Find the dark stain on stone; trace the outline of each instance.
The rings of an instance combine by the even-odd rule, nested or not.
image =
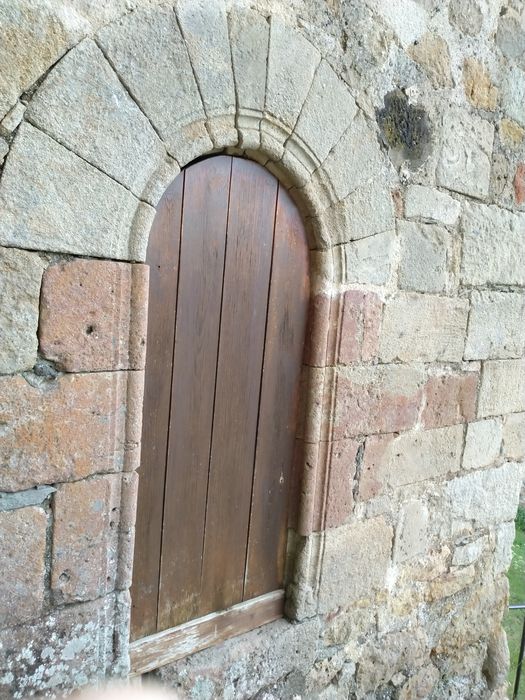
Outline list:
[[[390,157],[396,166],[400,166],[403,162],[407,162],[411,168],[418,168],[428,156],[430,150],[431,134],[429,119],[423,108],[409,104],[406,94],[399,88],[386,94],[384,98],[384,107],[377,111],[377,118],[384,146],[388,149]]]

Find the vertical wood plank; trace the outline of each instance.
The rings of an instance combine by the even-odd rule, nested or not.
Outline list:
[[[141,457],[135,540],[135,550],[132,587],[131,639],[137,639],[156,631],[165,474],[171,387],[171,371],[175,323],[179,249],[184,174],[180,174],[161,198],[150,235],[146,261],[150,267],[149,304]]]
[[[158,617],[158,629],[162,630],[189,620],[198,614],[209,464],[219,336],[230,179],[232,157],[220,156],[197,163],[188,168],[186,173],[181,242],[178,303],[173,368],[173,380],[166,483]]]
[[[271,262],[277,189],[277,182],[264,168],[248,161],[234,159],[233,164],[220,338],[216,396],[210,468],[209,493],[207,506],[200,615],[223,609],[242,600],[256,433]]]
[[[281,587],[283,583],[287,525],[287,499],[294,447],[300,378],[309,296],[308,251],[304,229],[298,212],[286,191],[280,186],[278,197],[271,284],[267,325],[253,487],[244,596],[245,600]]]

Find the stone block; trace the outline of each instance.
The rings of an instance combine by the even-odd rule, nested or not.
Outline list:
[[[151,177],[165,157],[166,150],[148,120],[126,91],[100,50],[92,40],[86,39],[68,53],[52,70],[31,101],[27,111],[26,118],[62,144],[119,182],[140,198]]]
[[[378,352],[381,320],[382,302],[378,295],[372,292],[356,290],[349,290],[343,294],[341,299],[342,303],[338,309],[333,302],[331,323],[335,329],[339,329],[340,334],[337,345],[337,350],[334,354],[334,361],[343,364],[350,364],[354,362],[369,361],[375,358]]]
[[[468,566],[475,563],[480,557],[488,539],[484,537],[464,544],[457,545],[454,551],[452,562],[452,566]]]
[[[346,224],[342,231],[334,230],[332,240],[334,244],[342,243],[364,238],[389,231],[393,231],[395,227],[394,210],[392,197],[383,180],[373,180],[354,190],[341,202],[337,205],[342,211]]]
[[[450,52],[447,42],[441,36],[428,32],[408,48],[408,53],[411,58],[419,64],[429,79],[433,88],[437,89],[444,88],[449,88],[453,86],[450,65]]]
[[[20,250],[0,247],[0,298],[2,302],[0,309],[0,375],[29,369],[35,364],[37,357],[37,343],[36,332],[38,324],[38,310],[41,281],[45,263],[38,255]]]
[[[525,413],[522,412],[509,415],[505,417],[503,425],[503,454],[508,459],[516,461],[522,461],[525,457]]]
[[[148,267],[144,265],[134,265],[109,261],[85,260],[75,260],[50,266],[45,273],[42,286],[39,338],[41,352],[44,357],[55,362],[59,368],[69,372],[132,369],[142,369],[145,363],[148,283]]]
[[[455,373],[451,372],[430,376],[425,386],[425,403],[421,418],[421,423],[424,428],[442,427],[475,420],[477,392],[479,378],[479,372],[473,372]]]
[[[525,295],[511,292],[473,291],[471,297],[471,304],[465,353],[465,359],[503,359],[520,357],[524,354],[525,342]]]
[[[209,119],[214,116],[225,117],[220,128],[221,133],[213,133],[216,126],[216,120],[210,120],[210,131],[215,147],[235,146],[238,140],[235,122],[236,102],[230,45],[225,4],[206,0],[182,0],[177,3],[176,11],[180,26],[198,84],[205,111]]]
[[[499,101],[499,90],[493,83],[489,73],[480,61],[472,57],[467,57],[463,64],[463,78],[465,93],[470,103],[477,108],[492,111],[496,109]]]
[[[446,291],[449,278],[450,250],[449,233],[439,225],[400,221],[397,225],[401,243],[399,270],[399,286],[403,289],[423,292],[438,293]]]
[[[449,19],[452,25],[456,27],[461,32],[470,36],[475,36],[480,32],[483,24],[483,12],[478,0],[451,0],[449,7]]]
[[[463,531],[471,531],[473,527],[485,527],[514,519],[518,504],[520,490],[523,478],[523,465],[515,463],[507,463],[500,467],[474,472],[453,479],[447,482],[445,489],[446,501],[444,505],[450,515],[449,525],[453,534]]]
[[[404,485],[450,475],[459,470],[463,443],[463,427],[458,425],[423,431],[417,430],[397,435],[384,435],[368,437],[366,441],[359,488],[359,500],[367,500]]]
[[[385,587],[391,552],[393,535],[392,528],[380,517],[361,522],[357,522],[328,531],[325,536],[324,543],[323,572],[319,592],[319,612],[329,612],[363,598],[370,598]]]
[[[427,505],[423,502],[413,500],[402,505],[400,519],[396,531],[393,559],[394,564],[401,563],[419,556],[426,554],[429,545],[428,540],[428,531],[429,513]]]
[[[400,294],[384,306],[383,323],[380,345],[380,359],[385,362],[399,360],[404,362],[417,361],[429,362],[438,361],[458,362],[462,360],[468,313],[468,301],[464,299],[457,299],[426,295]]]
[[[38,617],[41,613],[44,601],[45,561],[47,516],[40,507],[26,507],[14,511],[0,513],[0,563],[2,574],[0,581],[0,628],[25,622]]]
[[[486,206],[465,202],[461,225],[463,232],[463,242],[461,276],[464,284],[471,285],[499,284],[506,285],[525,285],[525,266],[521,263],[525,256],[525,214],[509,212],[494,206]]]
[[[464,469],[476,469],[486,467],[491,465],[498,460],[501,451],[502,437],[502,425],[499,420],[491,419],[478,421],[469,424],[467,429],[465,446],[462,463]]]
[[[305,101],[316,71],[321,59],[320,53],[300,32],[284,24],[281,19],[273,14],[271,21],[265,108],[268,113],[283,123],[286,127],[293,129]]]
[[[511,563],[512,557],[512,548],[515,536],[515,525],[514,521],[510,521],[497,526],[495,531],[496,537],[496,541],[494,555],[494,573],[497,575],[502,573],[506,573]]]
[[[386,285],[390,277],[394,259],[396,238],[394,231],[388,231],[357,240],[343,245],[344,255],[344,281],[348,283]]]
[[[335,383],[335,399],[333,409],[330,396],[325,399],[331,402],[325,407],[324,420],[328,421],[334,440],[365,434],[395,432],[412,428],[416,423],[421,405],[425,378],[424,372],[418,369],[395,364],[355,367],[350,367],[327,370]]]
[[[154,209],[139,200],[123,187],[31,125],[23,123],[18,131],[4,169],[0,186],[0,203],[3,213],[0,223],[0,243],[49,251],[123,259],[142,259],[145,253],[144,244],[154,216]]]
[[[122,80],[161,136],[170,154],[182,165],[211,150],[213,146],[205,126],[206,117],[185,42],[180,33],[175,13],[171,7],[163,7],[135,10],[103,28],[97,36],[97,41]]]
[[[447,189],[481,199],[488,195],[490,182],[491,162],[494,134],[494,128],[491,123],[462,109],[456,108],[451,108],[443,114],[442,129],[442,147],[436,172],[437,184]]]
[[[501,360],[485,361],[483,368],[478,408],[478,416],[483,417],[492,416],[525,411],[525,360],[521,359]]]
[[[96,472],[115,472],[136,467],[139,454],[142,406],[141,400],[143,376],[141,372],[103,372],[90,374],[66,375],[40,385],[34,381],[35,375],[28,377],[32,385],[21,376],[0,377],[0,422],[3,426],[0,447],[0,491],[16,491],[39,485],[80,479]]]
[[[109,568],[111,552],[115,550],[118,533],[118,501],[119,475],[112,475],[63,484],[58,488],[53,501],[54,524],[53,531],[53,548],[51,568],[51,587],[55,602],[61,604],[96,599],[110,591],[115,580],[116,567]]]
[[[345,83],[332,69],[326,60],[322,60],[317,70],[304,105],[302,109],[295,128],[295,132],[312,150],[319,161],[323,162],[331,150],[337,144],[357,113],[357,106]]]
[[[508,117],[525,127],[525,72],[518,67],[512,65],[505,71],[502,88],[502,107]]]
[[[42,505],[56,489],[50,486],[39,486],[37,487],[13,493],[0,493],[0,511],[3,512],[36,505]]]
[[[460,215],[461,207],[460,202],[449,195],[434,188],[417,185],[409,185],[406,190],[405,197],[405,214],[408,219],[421,219],[426,222],[442,224],[448,226],[454,226],[458,221]]]

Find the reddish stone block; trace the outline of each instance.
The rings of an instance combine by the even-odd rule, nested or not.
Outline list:
[[[344,293],[340,323],[340,334],[337,361],[342,364],[349,364],[355,362],[372,360],[378,355],[382,305],[381,300],[376,293],[351,290]]]
[[[515,200],[519,206],[525,202],[525,163],[520,163],[517,168],[514,179]]]
[[[318,491],[321,498],[317,504],[316,512],[320,514],[319,529],[338,527],[347,521],[352,512],[354,503],[353,490],[357,459],[360,443],[356,440],[339,440],[328,444],[327,449],[328,455],[327,478],[324,484],[320,484]]]
[[[477,391],[479,376],[479,372],[468,372],[466,373],[455,373],[433,376],[429,378],[425,387],[425,405],[422,415],[422,423],[425,428],[442,427],[475,420]]]
[[[0,513],[0,569],[2,573],[0,577],[0,628],[9,624],[15,625],[38,617],[42,610],[44,594],[46,536],[47,517],[42,509],[37,507],[30,507]]]
[[[0,490],[17,491],[37,485],[76,480],[97,472],[114,472],[136,468],[139,458],[141,417],[142,407],[141,398],[143,372],[111,372],[90,374],[66,375],[42,385],[31,385],[21,376],[0,377],[0,422],[3,426],[0,448]]]
[[[63,262],[49,267],[43,276],[39,333],[40,349],[44,357],[55,362],[62,369],[69,372],[128,369],[139,369],[144,368],[147,319],[148,267],[145,265],[86,259]]]

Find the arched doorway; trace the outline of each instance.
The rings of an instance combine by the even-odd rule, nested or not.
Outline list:
[[[218,155],[189,166],[172,183],[159,204],[148,247],[150,282],[147,354],[140,479],[132,595],[132,639],[139,639],[274,592],[271,616],[282,609],[289,481],[295,436],[300,373],[309,295],[308,248],[299,214],[285,189],[261,166],[248,160]]]

